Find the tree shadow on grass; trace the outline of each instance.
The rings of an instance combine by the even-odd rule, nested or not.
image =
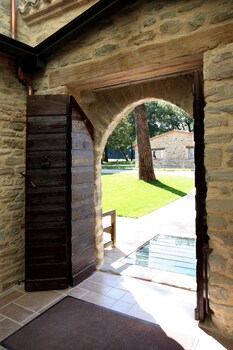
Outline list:
[[[144,181],[149,184],[158,188],[160,188],[164,190],[168,191],[174,194],[180,196],[178,197],[182,197],[186,195],[187,195],[187,193],[179,190],[173,187],[169,186],[162,182],[158,180],[147,181],[143,180]]]

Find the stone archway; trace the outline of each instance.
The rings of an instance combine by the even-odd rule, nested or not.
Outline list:
[[[106,88],[94,90],[87,90],[79,92],[78,91],[68,87],[68,91],[73,94],[85,112],[88,116],[94,127],[95,133],[95,215],[96,219],[95,232],[95,238],[96,260],[98,266],[103,260],[103,240],[102,219],[101,196],[101,160],[105,144],[108,137],[118,123],[134,109],[136,105],[153,100],[162,99],[172,103],[185,110],[191,115],[193,114],[193,98],[192,94],[193,74],[185,74],[157,80],[151,80],[125,86],[120,86],[116,88]]]
[[[140,255],[138,248],[148,243],[148,248],[151,244],[147,242],[153,241],[153,235],[170,236],[174,237],[179,236],[190,238],[194,245],[195,231],[195,193],[194,189],[191,193],[180,201],[175,201],[168,206],[173,209],[169,211],[167,205],[154,212],[151,212],[138,217],[122,217],[118,210],[114,205],[114,195],[110,196],[111,202],[111,208],[116,209],[117,216],[117,244],[116,249],[105,250],[105,257],[103,265],[101,265],[100,270],[106,272],[110,271],[115,274],[121,274],[133,277],[156,281],[160,283],[175,285],[176,287],[196,290],[196,281],[194,275],[196,271],[195,266],[193,269],[193,276],[188,276],[184,279],[182,274],[178,275],[169,274],[169,269],[164,271],[164,276],[160,275],[154,264],[154,273],[152,266],[153,259],[148,258],[149,263],[142,266],[140,263],[144,262],[144,258],[147,253],[146,248],[143,252],[143,261],[134,257]],[[188,133],[185,131],[176,131],[165,132],[166,135],[166,159],[169,158],[169,149],[178,160],[183,157],[184,144],[180,145],[181,139],[187,144],[193,139],[193,133]],[[189,171],[181,172],[170,171],[161,173],[160,165],[154,163],[155,173],[157,180],[162,181],[160,177],[168,174],[172,175],[182,175],[194,178],[194,171]],[[138,101],[127,107],[120,115],[123,119],[133,110],[135,105],[140,104],[144,102],[148,103],[161,101],[168,105],[172,104],[161,99],[151,98]],[[148,200],[146,193],[141,196],[141,202],[140,206]],[[132,171],[131,174],[121,174],[122,175],[130,175],[135,176],[138,180],[138,171]],[[175,148],[181,149],[178,157],[174,150]],[[127,257],[130,253],[132,258],[128,258],[129,265],[127,265]],[[182,167],[189,167],[186,162],[186,166],[182,161]],[[104,188],[102,195],[105,196],[107,192]],[[114,179],[111,185],[111,189],[114,189]],[[152,136],[151,143],[153,147],[154,138]],[[135,155],[135,163],[137,169],[138,165]],[[139,260],[135,263],[129,262],[133,260]],[[102,174],[102,178],[110,174]],[[156,136],[161,140],[162,135]],[[164,139],[162,136],[162,144],[164,145]],[[152,255],[156,252],[152,248]],[[104,143],[102,150],[106,147]],[[193,246],[193,253],[195,250],[195,246]],[[115,123],[118,116],[114,120]]]

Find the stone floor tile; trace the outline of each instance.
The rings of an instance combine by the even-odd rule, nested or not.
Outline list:
[[[35,318],[40,315],[39,313],[35,312],[30,316],[30,317],[26,319],[22,322],[20,323],[23,325],[25,325],[31,321]]]
[[[183,349],[188,350],[195,350],[199,340],[195,335],[195,334],[185,332],[181,329],[177,331],[176,331],[169,329],[164,329],[162,328],[165,332],[167,336],[175,341],[179,344],[180,344]],[[202,348],[202,350],[212,350],[212,348],[207,348]]]
[[[129,291],[128,290],[126,286],[124,281],[122,281],[116,285],[115,284],[115,288],[125,291]]]
[[[16,304],[26,308],[32,311],[39,312],[37,311],[42,311],[46,306],[51,304],[52,302],[57,301],[62,297],[60,293],[58,293],[55,291],[42,291],[44,292],[38,291],[40,292],[31,292],[24,295],[15,302]]]
[[[231,340],[231,344],[225,344],[223,345],[219,342],[206,334],[199,338],[197,343],[195,347],[194,346],[194,350],[201,350],[205,349],[216,350],[233,350],[233,344]]]
[[[9,303],[15,300],[24,295],[26,294],[20,291],[11,289],[12,290],[10,290],[2,295],[1,297],[0,295],[0,308],[7,305]]]
[[[151,322],[157,324],[159,324],[158,323],[155,317],[146,311],[142,309],[139,305],[134,305],[127,313],[127,315],[142,319],[146,321]]]
[[[100,272],[97,272],[88,279],[88,280],[103,284],[104,284],[107,286],[114,287],[123,280],[123,277],[118,275],[109,274]]]
[[[120,301],[133,305],[134,305],[138,302],[134,299],[136,298],[129,292],[126,292],[120,299]]]
[[[107,308],[111,308],[116,301],[115,299],[108,297],[107,296],[98,294],[94,292],[89,291],[89,292],[85,294],[81,297],[79,298],[81,299],[88,302],[96,304],[100,306],[106,307]]]
[[[79,284],[79,287],[85,289],[89,291],[92,291],[96,293],[101,293],[105,294],[107,292],[111,289],[111,287],[97,282],[95,282],[91,280],[87,280]]]
[[[11,334],[21,327],[22,326],[18,323],[11,320],[7,318],[6,318],[0,322],[0,341],[4,339]]]
[[[120,289],[114,288],[110,289],[107,293],[104,294],[107,296],[117,300],[124,296],[126,293],[127,292]]]
[[[21,323],[26,319],[33,315],[33,312],[12,302],[13,303],[11,303],[0,309],[1,314],[19,323]]]
[[[81,287],[77,286],[73,288],[69,291],[68,295],[76,298],[80,298],[81,297],[89,291],[83,288],[79,288]]]
[[[0,313],[0,323],[3,319],[7,318],[5,316]]]
[[[133,306],[131,304],[123,302],[118,300],[116,303],[115,302],[111,308],[111,310],[117,311],[122,313],[126,313],[130,311],[130,310]]]
[[[49,303],[47,304],[38,311],[39,314],[43,313],[45,311],[50,308],[57,303],[66,297],[66,295],[61,295],[61,294],[57,297],[59,298],[54,299]]]

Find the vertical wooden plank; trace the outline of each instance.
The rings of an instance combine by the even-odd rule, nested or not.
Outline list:
[[[34,95],[28,97],[27,116],[26,169],[26,224],[25,247],[25,287],[27,291],[66,288],[69,283],[75,285],[88,276],[95,270],[94,253],[94,166],[93,127],[73,98],[66,95],[54,95],[38,96]]]
[[[27,113],[26,169],[26,211],[25,234],[25,287],[26,291],[67,288],[69,279],[69,221],[70,204],[67,200],[67,179],[70,175],[70,168],[67,169],[67,145],[68,128],[67,123],[69,115],[69,96],[65,95],[57,96],[52,95],[40,96],[28,96]]]
[[[208,242],[209,238],[207,234],[206,209],[205,203],[207,190],[205,178],[204,153],[204,110],[205,104],[201,81],[200,73],[195,71],[194,76],[193,90],[194,98],[193,110],[194,112],[194,129],[195,151],[195,176],[196,198],[196,253],[197,263],[196,267],[197,281],[197,306],[195,310],[195,318],[203,322],[208,312],[208,296],[206,292],[208,289],[207,262],[206,257],[206,250],[208,247]]]
[[[94,158],[93,135],[93,127],[84,113],[75,101],[71,98],[72,107],[71,128],[71,170],[72,174],[71,187],[71,265],[71,277],[72,285],[76,285],[85,278],[89,276],[95,269],[94,252]]]

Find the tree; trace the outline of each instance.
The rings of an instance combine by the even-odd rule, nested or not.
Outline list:
[[[139,179],[149,181],[155,180],[155,176],[153,166],[152,156],[150,144],[149,130],[148,127],[146,110],[146,106],[142,104],[136,107],[133,112],[135,119],[135,123],[137,142],[138,147],[139,165]]]
[[[170,131],[175,129],[182,130],[193,131],[193,118],[189,115],[183,110],[177,106],[167,102],[163,101],[157,101],[155,102],[151,102],[145,103],[147,110],[148,123],[150,136],[151,137]]]
[[[108,152],[107,143],[104,149],[102,160],[101,162],[103,163],[103,161],[106,162],[108,162]]]
[[[149,136],[152,137],[175,129],[193,131],[193,118],[190,116],[183,110],[177,106],[167,102],[159,100],[159,101],[149,102],[145,103],[146,109],[149,132]],[[131,148],[136,139],[135,123],[135,119],[134,112],[132,112],[119,123],[110,136],[106,145],[105,151],[103,156],[107,162],[107,149],[110,148],[120,151],[123,157],[127,160],[129,159],[125,153],[125,149]]]
[[[107,147],[111,147],[113,149],[120,151],[127,162],[128,158],[125,152],[126,147],[127,148],[132,146],[131,145],[134,139],[133,136],[133,130],[134,126],[130,120],[130,116],[129,118],[128,116],[122,120],[116,127],[108,139],[107,143]]]

